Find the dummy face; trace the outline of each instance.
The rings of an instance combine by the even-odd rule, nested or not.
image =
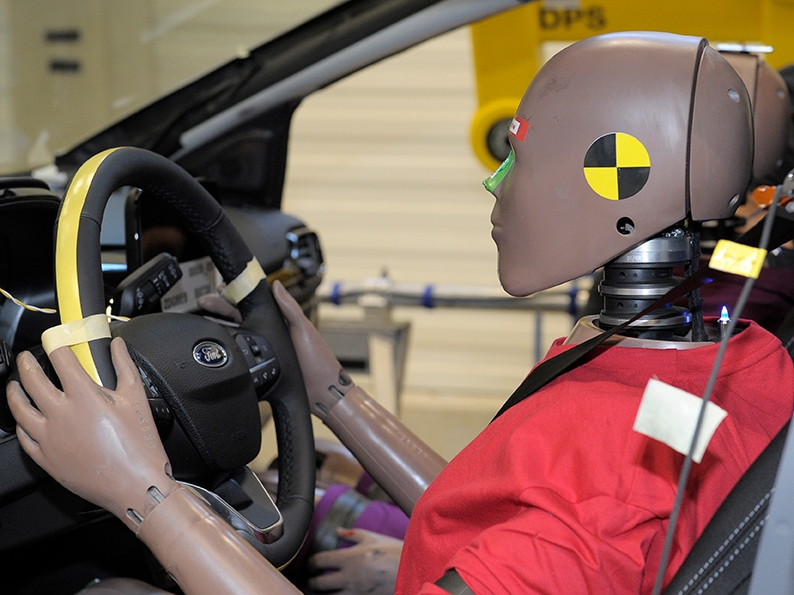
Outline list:
[[[512,285],[508,282],[510,269],[509,260],[506,256],[508,252],[508,244],[506,239],[510,232],[509,221],[505,212],[506,207],[502,199],[502,185],[500,182],[492,192],[496,200],[491,215],[491,221],[493,228],[491,234],[497,248],[498,258],[498,275],[503,288],[512,295],[516,295],[509,289]]]
[[[492,236],[498,250],[498,274],[501,283],[506,292],[514,296],[528,295],[533,289],[526,284],[526,255],[531,243],[532,238],[525,223],[532,214],[526,211],[527,201],[522,200],[512,191],[516,186],[516,159],[515,152],[511,151],[510,155],[495,173],[489,178],[493,194],[496,200],[491,214]],[[522,187],[519,181],[518,187]]]

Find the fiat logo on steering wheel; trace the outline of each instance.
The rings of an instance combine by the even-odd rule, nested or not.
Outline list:
[[[224,348],[220,345],[211,341],[204,341],[195,346],[193,350],[193,356],[196,362],[204,366],[214,368],[223,366],[228,360],[228,356]]]

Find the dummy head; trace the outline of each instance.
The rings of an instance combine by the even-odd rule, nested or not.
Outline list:
[[[790,114],[789,91],[782,76],[759,56],[744,52],[721,51],[720,52],[739,74],[748,92],[753,108],[755,150],[753,164],[753,178],[761,180],[774,174],[781,165],[788,138]]]
[[[493,236],[499,250],[499,274],[503,286],[510,295],[527,295],[588,273],[688,216],[697,221],[726,218],[733,213],[750,179],[753,151],[753,128],[750,101],[744,85],[733,67],[701,38],[655,33],[621,33],[595,37],[576,43],[557,54],[538,72],[520,103],[511,130],[512,155],[486,182],[497,199],[492,213]]]

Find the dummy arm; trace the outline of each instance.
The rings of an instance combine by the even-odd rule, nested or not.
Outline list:
[[[443,459],[393,416],[379,405],[355,384],[324,342],[320,334],[304,315],[299,305],[278,280],[273,287],[274,296],[288,323],[291,337],[297,353],[312,411],[328,426],[405,513],[410,515],[418,499],[446,464]]]
[[[72,350],[65,346],[52,352],[50,358],[64,388],[61,392],[47,378],[32,355],[24,353],[17,358],[21,380],[38,408],[33,407],[18,383],[9,383],[7,391],[9,405],[17,423],[17,435],[24,450],[54,478],[76,494],[106,509],[123,521],[145,543],[160,562],[174,577],[186,595],[250,594],[261,593],[276,594],[299,593],[287,580],[227,524],[215,516],[194,493],[181,486],[170,477],[170,465],[154,425],[139,374],[128,354],[124,342],[117,338],[110,345],[118,380],[116,391],[100,387],[84,372]]]

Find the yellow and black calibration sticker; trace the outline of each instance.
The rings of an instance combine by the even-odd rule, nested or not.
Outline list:
[[[651,164],[649,155],[643,144],[637,138],[625,133],[617,132],[607,134],[595,140],[589,147],[584,160],[584,175],[591,188],[599,195],[610,200],[621,200],[635,195],[643,188],[649,177]]]

